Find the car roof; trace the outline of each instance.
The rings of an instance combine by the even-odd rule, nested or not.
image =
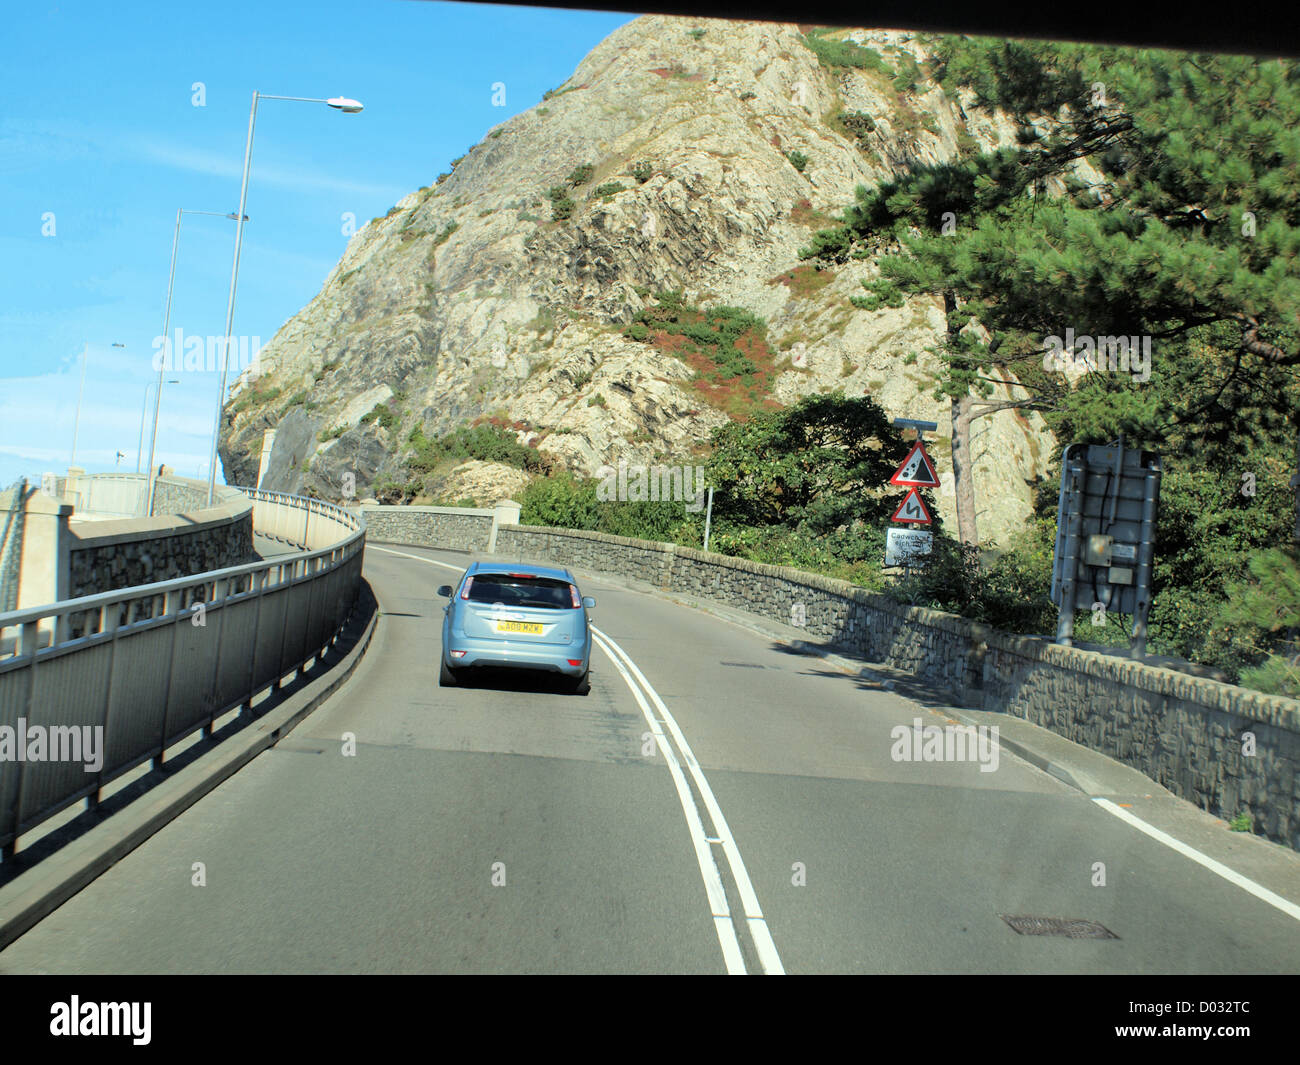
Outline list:
[[[475,561],[467,570],[467,575],[484,574],[515,574],[526,573],[536,576],[576,583],[576,579],[568,569],[546,564],[524,561]]]

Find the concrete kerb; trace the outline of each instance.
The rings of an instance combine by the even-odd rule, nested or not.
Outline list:
[[[355,641],[339,663],[327,665],[320,675],[251,724],[213,748],[76,839],[0,887],[0,949],[6,947],[266,749],[273,746],[316,709],[350,677],[369,645],[380,614],[370,586],[363,581],[356,609],[340,638]]]

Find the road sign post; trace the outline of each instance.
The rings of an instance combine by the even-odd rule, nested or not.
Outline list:
[[[937,423],[897,417],[892,423],[899,429],[914,429],[918,438],[888,483],[908,488],[908,492],[890,520],[915,525],[930,525],[933,519],[917,488],[937,488],[940,483],[933,462],[924,448],[923,432],[937,430]],[[932,549],[933,537],[931,532],[915,528],[903,529],[887,528],[885,567],[902,567],[906,577],[910,577],[915,569],[919,568]]]

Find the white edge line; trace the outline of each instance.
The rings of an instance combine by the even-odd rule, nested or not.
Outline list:
[[[685,815],[710,906],[715,930],[718,936],[728,975],[748,975],[721,880],[721,875],[712,856],[703,826],[676,756],[636,684],[618,658],[600,638],[605,635],[592,626],[593,640],[609,657],[624,679],[657,741],[657,746],[663,753]],[[436,560],[372,545],[374,550],[456,570],[465,568]],[[652,697],[659,701],[651,688]],[[719,831],[727,832],[719,826]]]
[[[1294,919],[1300,921],[1300,907],[1232,869],[1205,855],[1174,837],[1151,825],[1107,799],[1093,796],[1092,801],[1101,807],[1145,834],[1213,872],[1241,889],[1273,906]]]
[[[611,638],[593,625],[592,633],[608,642],[624,660],[651,698],[682,753],[683,758],[698,788],[718,834],[741,896],[749,929],[765,973],[769,975],[784,975],[784,969],[738,848],[720,807],[684,735],[656,691],[625,651]]]

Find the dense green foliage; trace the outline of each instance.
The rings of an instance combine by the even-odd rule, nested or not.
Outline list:
[[[892,77],[894,73],[885,62],[880,53],[871,48],[858,45],[851,41],[832,40],[824,38],[820,34],[812,33],[803,38],[804,42],[817,56],[820,62],[828,68],[845,67],[872,70]]]
[[[595,166],[591,164],[582,164],[574,169],[568,176],[566,180],[571,186],[576,187],[586,183],[590,180],[595,171]]]
[[[759,415],[747,423],[730,423],[719,428],[712,437],[713,451],[707,466],[708,481],[716,486],[714,513],[720,528],[726,523],[743,528],[782,528],[806,531],[815,536],[828,535],[855,522],[884,527],[897,504],[897,491],[885,484],[908,450],[882,408],[870,397],[847,399],[839,393],[809,396],[795,406]]]
[[[948,309],[948,337],[935,351],[943,366],[935,396],[987,400],[1009,370],[1031,391],[1023,406],[1040,410],[1060,441],[1104,442],[1120,435],[1164,457],[1151,629],[1153,650],[1207,662],[1235,677],[1278,649],[1285,634],[1229,610],[1231,585],[1250,579],[1258,553],[1290,542],[1293,510],[1288,480],[1297,423],[1300,345],[1300,74],[1293,63],[1073,45],[947,38],[938,45],[933,73],[947,91],[972,88],[981,103],[1010,113],[1022,129],[1018,145],[990,154],[966,153],[957,163],[915,168],[874,190],[859,189],[839,226],[817,233],[802,257],[833,263],[880,254],[880,274],[853,303],[869,313],[919,295],[941,300]],[[1049,337],[1066,337],[1147,337],[1151,361],[1098,367],[1074,381],[1044,356]],[[1016,550],[1027,559],[1051,540],[1054,499],[1040,506],[1041,528]],[[1045,593],[1047,574],[1027,565],[1024,574],[1039,572],[1037,593]]]
[[[553,212],[552,221],[564,221],[571,217],[576,205],[575,201],[569,196],[567,186],[559,185],[549,188],[547,195],[551,202]]]
[[[542,473],[549,471],[549,464],[535,448],[519,444],[515,432],[487,423],[471,427],[463,427],[434,440],[426,438],[421,427],[417,425],[407,437],[414,450],[406,463],[408,468],[419,473],[428,473],[447,460],[475,459],[506,464],[529,472]]]
[[[571,474],[565,473],[532,482],[520,495],[521,523],[526,524],[590,530],[623,536],[699,547],[702,542],[704,514],[687,511],[687,501],[601,501],[597,496],[598,479],[575,479]]]

